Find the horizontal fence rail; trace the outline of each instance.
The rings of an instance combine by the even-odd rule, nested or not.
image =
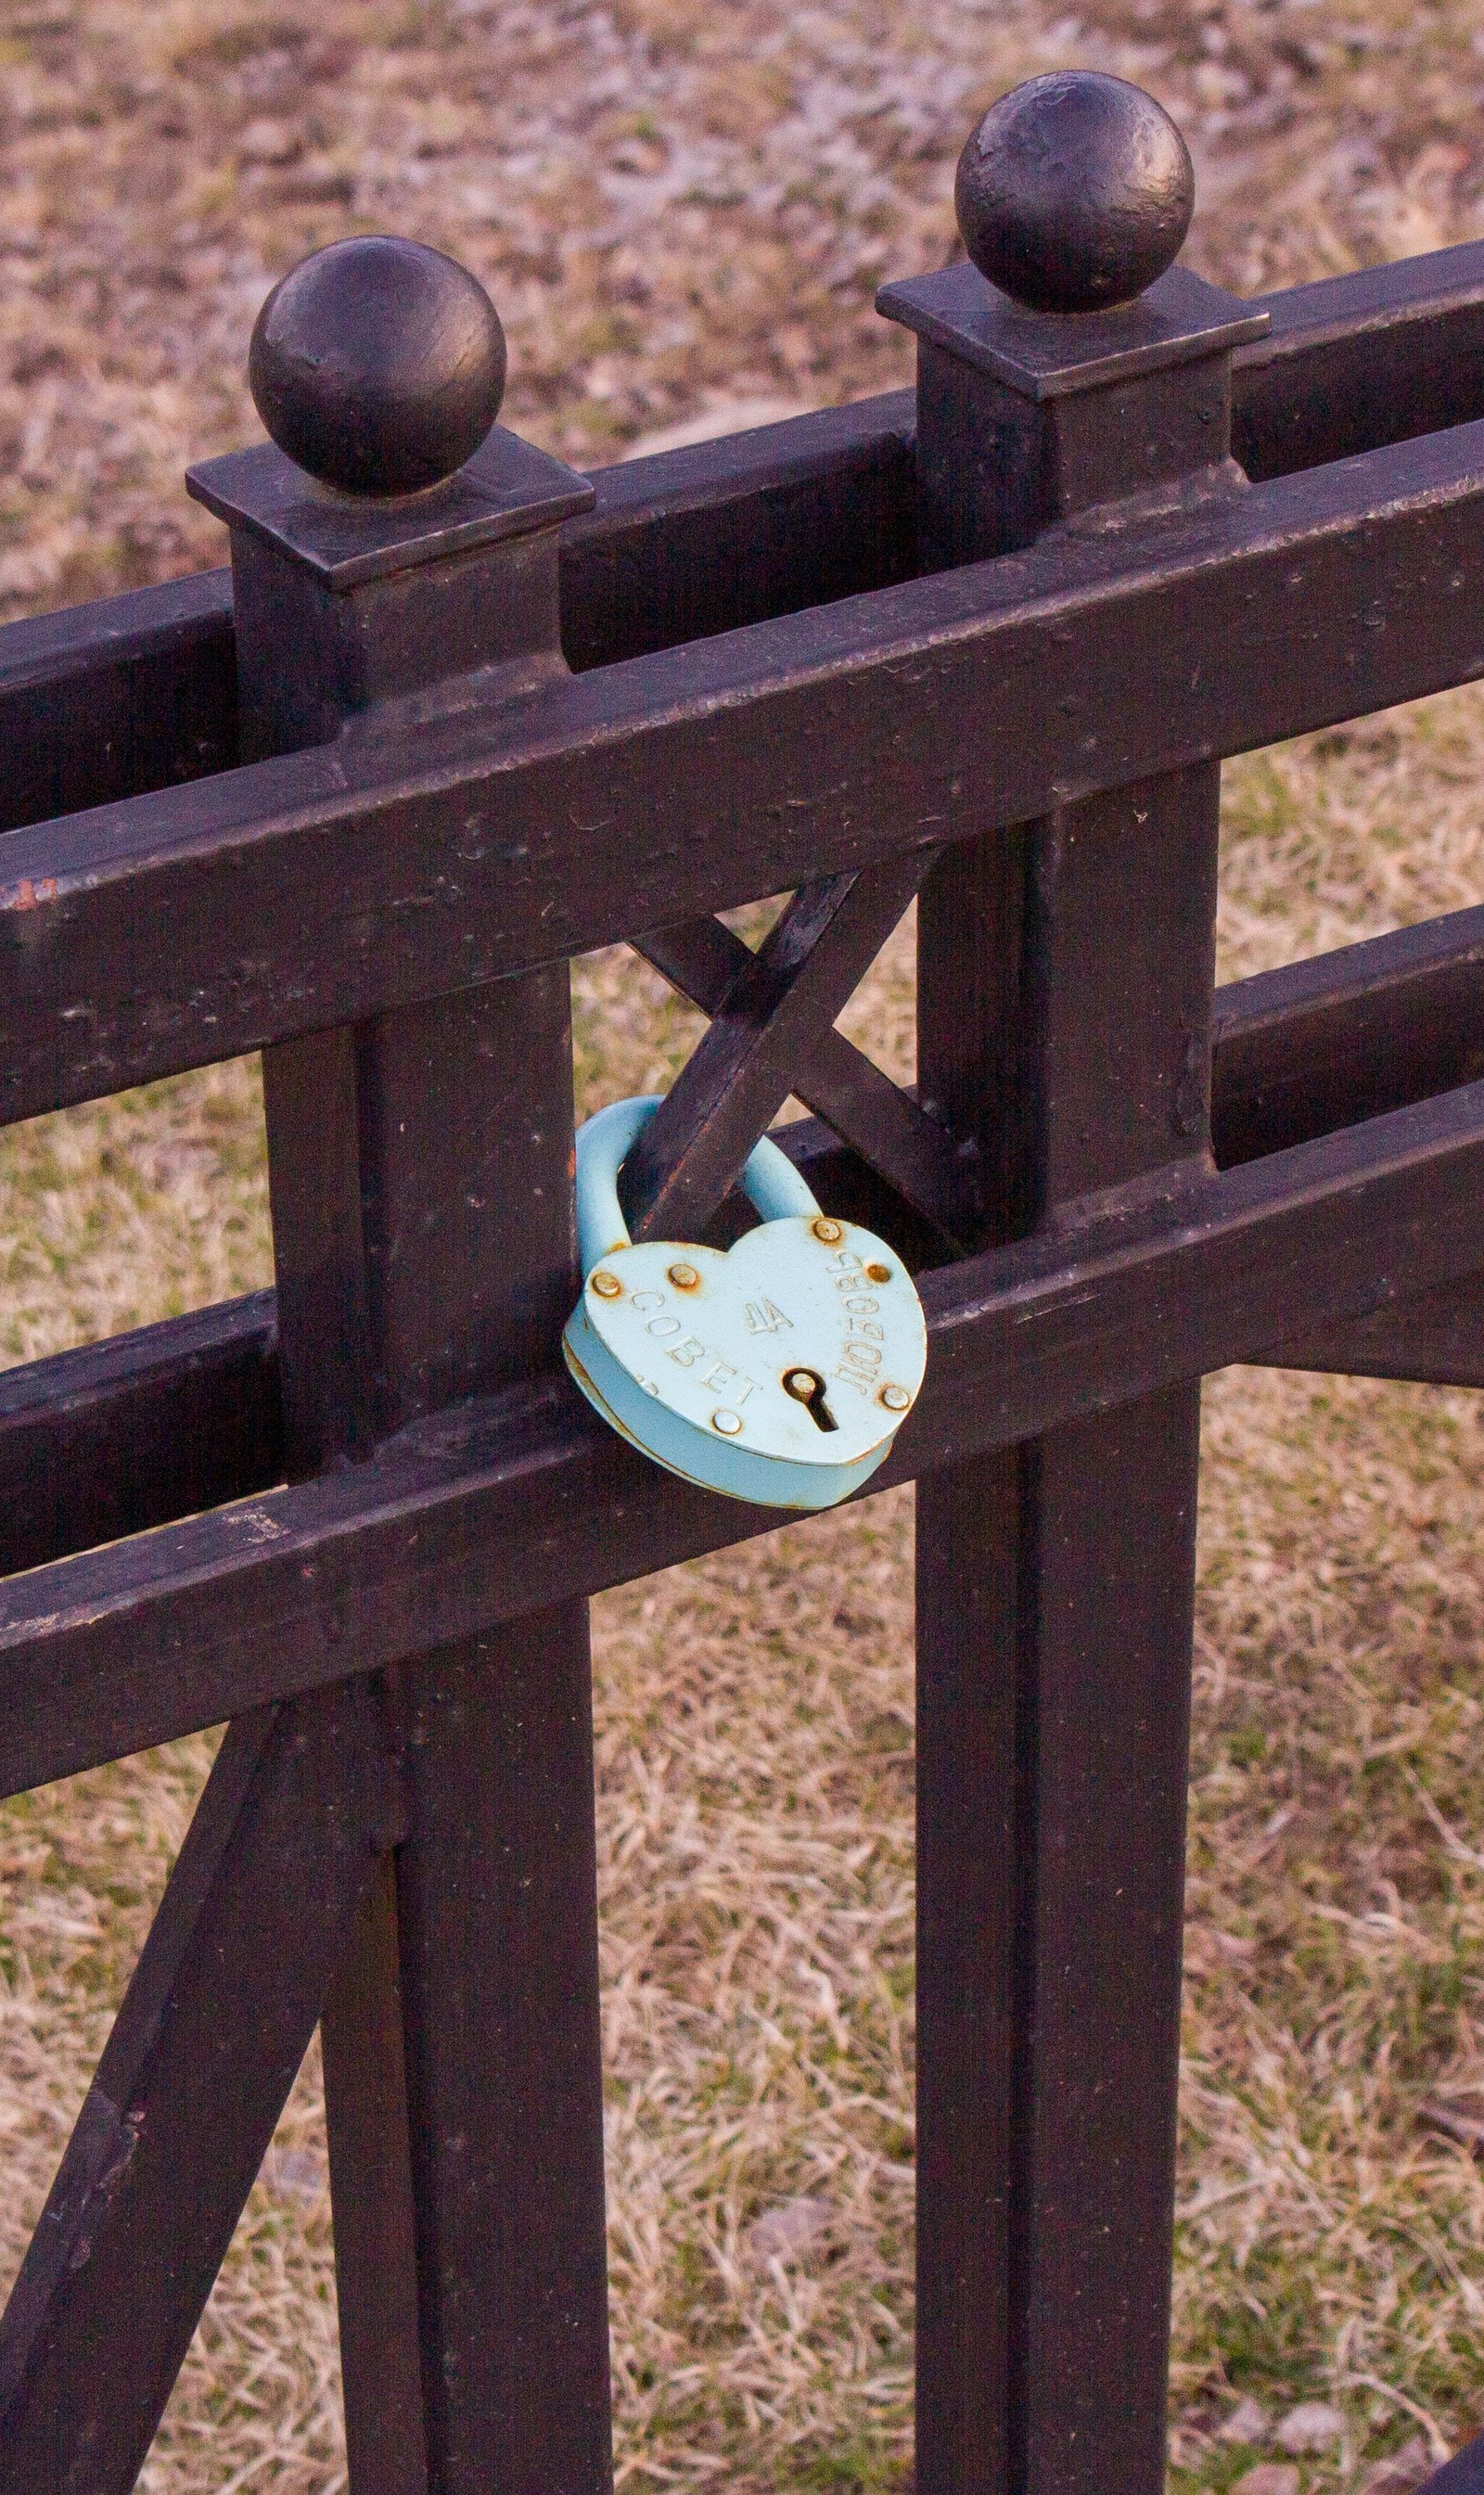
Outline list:
[[[343,1676],[351,1653],[361,1670],[542,1607],[554,1582],[587,1594],[776,1526],[779,1518],[679,1486],[613,1439],[562,1379],[487,1402],[471,1402],[385,1442],[371,1463],[39,1568],[13,1583],[0,1609],[0,1790],[16,1791]],[[1311,1328],[1326,1351],[1344,1319],[1374,1323],[1399,1301],[1479,1273],[1478,1201],[1484,1186],[1484,1082],[1247,1164],[1162,1200],[917,1277],[930,1326],[929,1387],[873,1490],[1031,1436],[1231,1363],[1264,1358],[1301,1368]],[[270,1331],[261,1304],[240,1304],[239,1338],[266,1347]],[[1476,1342],[1463,1383],[1484,1383]]]
[[[1068,797],[1213,754],[1230,754],[1468,680],[1484,666],[1474,617],[1484,438],[1470,422],[1365,448],[1355,441],[1365,407],[1383,430],[1397,416],[1368,358],[1393,352],[1402,314],[1364,274],[1297,293],[1325,298],[1313,327],[1283,328],[1265,375],[1269,448],[1282,437],[1281,406],[1308,407],[1328,359],[1349,356],[1341,463],[1275,476],[1237,503],[1108,541],[1037,548],[971,573],[904,581],[903,530],[880,478],[910,477],[905,397],[767,429],[748,458],[709,445],[620,471],[610,508],[569,526],[572,611],[613,613],[592,575],[651,580],[643,656],[600,645],[608,673],[560,686],[511,723],[428,729],[348,775],[344,755],[299,755],[181,785],[177,706],[221,723],[230,710],[230,617],[220,576],[114,602],[75,662],[42,628],[22,623],[0,633],[0,716],[26,751],[47,742],[24,731],[56,684],[77,706],[57,746],[122,776],[114,740],[93,743],[99,700],[128,708],[135,676],[159,680],[159,717],[145,694],[136,746],[165,782],[18,834],[0,855],[0,933],[15,969],[5,987],[0,1109],[9,1120],[195,1065],[403,997],[521,969],[699,909],[726,907],[900,847],[905,817],[928,840],[1025,819]],[[653,613],[672,534],[688,575],[754,578],[702,525],[754,526],[761,508],[794,504],[800,543],[878,545],[891,595],[848,584],[826,619],[807,601],[841,588],[839,573],[795,555],[785,604],[759,621],[712,608],[713,647],[674,658]],[[1484,245],[1433,256],[1444,337],[1484,284]],[[312,864],[324,833],[335,834],[339,889],[316,908]],[[696,772],[730,792],[726,822],[695,821]],[[1252,676],[1228,663],[1260,602],[1266,636]],[[584,848],[582,917],[567,878],[563,826]],[[648,889],[634,889],[630,843],[641,825]],[[232,926],[252,926],[251,957],[231,959]],[[1130,646],[1152,662],[1131,703]],[[820,446],[789,456],[776,437],[813,434]],[[837,765],[823,786],[808,756],[823,749]],[[679,469],[673,487],[637,472]]]
[[[531,970],[635,933],[925,846],[994,832],[1088,794],[1400,703],[1483,673],[1484,422],[1306,471],[1138,532],[1061,540],[560,681],[512,711],[411,729],[398,748],[301,752],[10,834],[0,857],[0,1112],[10,1122],[452,988]]]
[[[278,1483],[283,1469],[273,1294],[263,1293],[0,1374],[0,1559],[11,1573]],[[1484,909],[1469,909],[1219,990],[1217,994],[1212,1126],[1217,1163],[1225,1170],[1481,1078],[1484,1057]],[[1484,1357],[1470,1329],[1474,1297],[1457,1290],[1438,1303],[1419,1283],[1360,1319],[1316,1366],[1484,1386]],[[842,1153],[829,1131],[804,1122],[782,1136],[816,1186],[870,1221],[893,1222],[890,1194]],[[1309,1352],[1320,1347],[1318,1312],[1304,1332]]]
[[[599,472],[594,513],[566,526],[563,558],[564,646],[572,668],[583,671],[884,586],[915,570],[914,394],[905,390]],[[236,756],[231,571],[224,570],[0,629],[0,727],[20,767],[3,791],[4,828],[109,802],[227,768]],[[1472,243],[1255,299],[1272,317],[1270,336],[1234,354],[1233,448],[1250,477],[1264,480],[1484,417],[1484,244]]]

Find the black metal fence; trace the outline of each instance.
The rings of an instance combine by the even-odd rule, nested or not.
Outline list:
[[[829,1208],[870,1220],[911,1259],[930,1320],[928,1384],[881,1480],[919,1483],[918,2485],[922,2495],[1150,2495],[1162,2483],[1197,1424],[1201,1373],[1241,1359],[1484,1386],[1484,909],[1213,990],[1220,757],[1484,675],[1484,245],[1241,303],[1182,270],[1116,98],[1105,154],[1046,202],[1016,196],[974,264],[886,290],[882,308],[919,332],[918,389],[583,478],[497,429],[464,465],[456,421],[419,494],[376,492],[433,408],[426,340],[374,406],[335,380],[377,247],[301,293],[278,429],[327,475],[335,427],[365,434],[354,494],[317,483],[272,443],[199,471],[194,487],[231,525],[232,570],[9,628],[0,637],[0,1117],[11,1122],[258,1047],[263,1051],[277,1289],[0,1376],[0,1773],[12,1792],[228,1718],[231,1726],[0,2329],[3,2495],[119,2495],[133,2483],[315,2022],[324,2034],[351,2481],[356,2495],[592,2495],[610,2479],[587,1595],[776,1523],[662,1474],[601,1426],[558,1365],[573,1293],[569,959],[627,939],[712,1017],[633,1186],[642,1227],[698,1237],[790,1091],[816,1113],[786,1139]],[[902,1093],[832,1030],[839,1008],[914,895],[919,909],[919,1082]],[[757,956],[714,913],[781,891],[794,897]],[[1131,215],[1143,293],[1093,280]],[[1067,280],[1053,310],[1026,309],[1037,267]],[[1484,2473],[1467,2453],[1434,2482],[1463,2495]]]

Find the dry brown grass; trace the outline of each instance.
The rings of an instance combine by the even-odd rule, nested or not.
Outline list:
[[[313,12],[262,0],[10,0],[0,13],[0,145],[7,179],[0,270],[0,611],[16,612],[219,559],[220,531],[178,492],[183,464],[256,435],[241,375],[246,331],[272,279],[305,251],[347,231],[399,230],[456,252],[490,283],[511,333],[511,420],[567,454],[599,458],[716,400],[840,400],[909,378],[909,341],[870,308],[880,276],[932,265],[949,247],[952,163],[975,109],[1030,71],[1075,62],[1109,67],[1148,83],[1177,109],[1197,160],[1200,201],[1191,256],[1243,292],[1427,247],[1477,231],[1482,183],[1478,0],[1411,9],[1401,0],[1094,0],[1073,14],[1043,0],[836,0],[803,9],[775,0],[319,0]]]
[[[1030,69],[1081,59],[1142,77],[1177,108],[1199,159],[1201,264],[1250,289],[1479,231],[1478,7],[1183,5],[1008,6],[618,0],[610,7],[320,5],[313,15],[219,0],[59,0],[0,13],[0,141],[9,179],[0,316],[0,593],[14,612],[217,558],[217,534],[177,490],[183,461],[248,437],[242,341],[270,277],[332,232],[385,225],[453,248],[488,278],[512,330],[512,421],[556,447],[592,458],[722,398],[839,399],[905,378],[903,340],[870,315],[873,281],[943,255],[953,154],[974,107]],[[1484,2424],[1484,2178],[1467,2151],[1418,2123],[1424,2099],[1481,2071],[1479,1407],[1469,1396],[1237,1371],[1208,1388],[1174,2403],[1179,2484],[1219,2489],[1276,2448],[1216,2438],[1240,2390],[1279,2418],[1303,2397],[1338,2407],[1345,2440],[1301,2460],[1306,2488],[1346,2487],[1419,2430],[1439,2449]],[[912,2187],[910,1499],[896,1494],[607,1597],[595,1607],[619,2471],[627,2486],[883,2487],[908,2450]],[[15,1360],[252,1285],[269,1271],[256,1076],[239,1065],[0,1138],[0,1358]],[[1227,781],[1223,976],[1483,897],[1477,802],[1484,703],[1470,693],[1232,766]],[[1,2266],[16,2259],[210,1754],[206,1737],[5,1806]],[[238,2236],[145,2478],[153,2495],[326,2495],[341,2485],[329,2233],[315,2072],[307,2069]],[[587,1101],[664,1082],[696,1024],[623,953],[579,965],[580,1089]],[[904,935],[849,1019],[883,1063],[909,1065],[911,956]]]

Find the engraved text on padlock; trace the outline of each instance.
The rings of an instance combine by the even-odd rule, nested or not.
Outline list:
[[[912,1283],[896,1252],[861,1226],[823,1215],[792,1165],[765,1139],[750,1158],[742,1183],[764,1221],[725,1252],[683,1242],[630,1243],[617,1199],[617,1169],[656,1101],[621,1101],[587,1124],[578,1138],[577,1198],[585,1289],[563,1338],[568,1366],[589,1400],[618,1431],[666,1468],[730,1496],[782,1507],[819,1510],[850,1494],[877,1469],[920,1389],[926,1355],[925,1326]]]

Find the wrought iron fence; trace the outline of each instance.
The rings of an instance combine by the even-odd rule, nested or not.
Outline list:
[[[966,150],[959,207],[974,260],[883,292],[881,309],[918,333],[917,389],[583,477],[496,427],[503,350],[463,273],[406,245],[341,245],[306,265],[256,336],[254,381],[276,440],[196,471],[191,487],[231,528],[232,570],[8,628],[1,636],[0,1116],[10,1122],[262,1048],[277,1288],[0,1376],[0,1771],[14,1792],[225,1719],[229,1729],[0,2330],[3,2495],[119,2495],[133,2484],[315,2022],[324,2037],[351,2482],[359,2495],[588,2495],[610,2480],[587,1595],[777,1523],[651,1466],[581,1403],[557,1358],[574,1290],[570,957],[625,939],[711,1018],[627,1179],[637,1228],[700,1238],[790,1091],[815,1113],[784,1141],[825,1203],[885,1234],[915,1270],[931,1337],[926,1387],[881,1479],[919,1484],[917,2487],[927,2495],[1155,2495],[1162,2477],[1199,1378],[1240,1359],[1484,1386],[1484,909],[1213,990],[1220,758],[1484,675],[1484,245],[1241,302],[1177,266],[1190,170],[1132,89],[1038,80]],[[900,1091],[833,1029],[839,1009],[913,897],[919,909],[919,1082]],[[780,892],[793,897],[756,955],[715,914]],[[1452,2495],[1484,2485],[1473,2448],[1433,2482]]]

